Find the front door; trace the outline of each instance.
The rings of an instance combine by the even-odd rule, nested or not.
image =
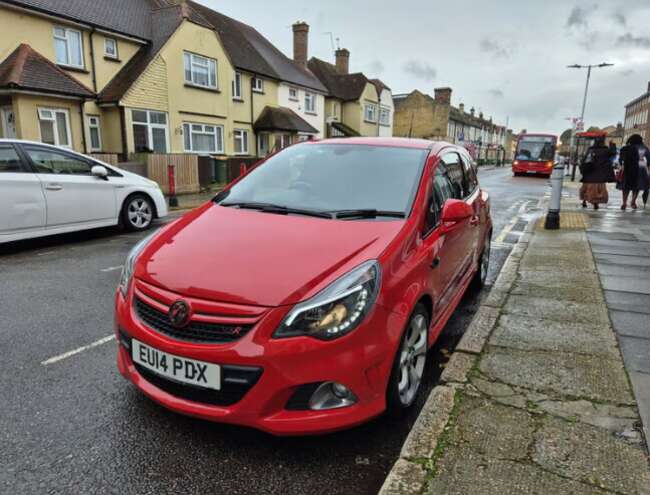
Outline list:
[[[23,148],[37,172],[36,175],[41,181],[47,205],[47,228],[54,228],[60,226],[93,222],[102,222],[117,218],[116,200],[114,183],[91,175],[92,163],[77,155],[34,145],[24,145]]]
[[[2,137],[8,139],[12,139],[16,138],[15,115],[12,107],[10,106],[0,108],[0,124],[2,132]]]
[[[46,217],[45,199],[40,182],[36,174],[32,173],[26,165],[19,157],[15,148],[10,144],[0,144],[0,243],[3,236],[42,229],[45,227]]]

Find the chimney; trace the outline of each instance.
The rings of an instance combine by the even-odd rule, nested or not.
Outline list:
[[[308,56],[308,41],[309,25],[301,20],[293,24],[293,58],[296,63],[303,67],[306,67]]]
[[[434,99],[436,103],[446,104],[450,104],[451,101],[452,89],[448,87],[441,88],[434,88]]]
[[[460,103],[459,106],[459,111],[462,113],[464,113],[464,103]]]
[[[335,53],[335,62],[336,68],[338,73],[343,74],[349,74],[349,61],[350,53],[348,49],[342,48],[344,49],[338,48]]]
[[[480,111],[479,114],[479,118],[482,119],[483,119],[484,115],[482,111]]]
[[[648,91],[650,94],[650,82],[648,82]]]
[[[470,110],[470,113],[472,117],[475,115],[475,109],[473,106]]]

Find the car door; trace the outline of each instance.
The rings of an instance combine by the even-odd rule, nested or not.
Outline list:
[[[471,205],[474,212],[473,216],[470,220],[472,244],[472,253],[478,257],[479,247],[481,240],[481,217],[482,211],[480,197],[480,190],[474,164],[468,154],[460,153],[463,168],[465,184],[467,190],[465,194],[467,203]]]
[[[442,276],[447,284],[443,300],[446,304],[453,298],[462,278],[470,268],[473,257],[474,232],[473,217],[458,222],[446,229],[445,236],[446,256],[441,259],[441,268]],[[453,199],[466,200],[468,191],[461,159],[459,154],[455,152],[446,152],[442,157],[439,166],[441,173],[451,184],[451,192]]]
[[[0,243],[11,234],[21,233],[43,229],[46,223],[46,208],[45,199],[40,180],[38,178],[21,158],[16,149],[11,143],[0,143]]]
[[[46,228],[55,228],[60,226],[98,222],[105,222],[117,218],[116,201],[114,184],[109,180],[96,177],[91,174],[91,162],[80,156],[58,149],[33,145],[22,145],[23,150],[36,172],[36,176],[40,179],[45,197],[47,212]]]

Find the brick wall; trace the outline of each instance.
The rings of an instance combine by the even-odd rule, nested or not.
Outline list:
[[[396,105],[394,117],[394,136],[408,137],[410,131],[410,136],[414,138],[437,139],[444,139],[447,135],[447,127],[449,119],[450,105],[447,103],[442,103],[434,102],[433,99],[417,91],[415,91],[406,98]]]

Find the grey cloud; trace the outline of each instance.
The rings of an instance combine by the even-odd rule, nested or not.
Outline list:
[[[627,24],[627,18],[622,12],[618,11],[614,13],[614,19],[622,26],[626,26]]]
[[[509,49],[497,40],[490,38],[485,37],[481,40],[480,44],[480,48],[482,52],[489,54],[496,58],[508,58],[511,54]]]
[[[489,95],[495,98],[500,99],[504,98],[504,93],[502,90],[498,89],[492,89],[488,91],[488,93]]]
[[[413,59],[406,62],[403,67],[404,71],[412,75],[417,78],[422,79],[426,81],[431,81],[435,79],[437,75],[437,71],[434,67],[429,64],[425,62],[414,60]]]
[[[374,59],[369,65],[369,72],[372,74],[377,75],[377,76],[382,74],[383,73],[385,69],[384,64],[378,59]]]
[[[582,7],[576,5],[571,11],[567,20],[566,26],[569,28],[577,28],[588,29],[588,18],[591,13],[599,7],[596,5],[589,7]]]
[[[617,38],[617,45],[622,46],[630,46],[642,48],[650,48],[650,37],[646,36],[635,36],[630,33],[626,33],[626,34]]]

